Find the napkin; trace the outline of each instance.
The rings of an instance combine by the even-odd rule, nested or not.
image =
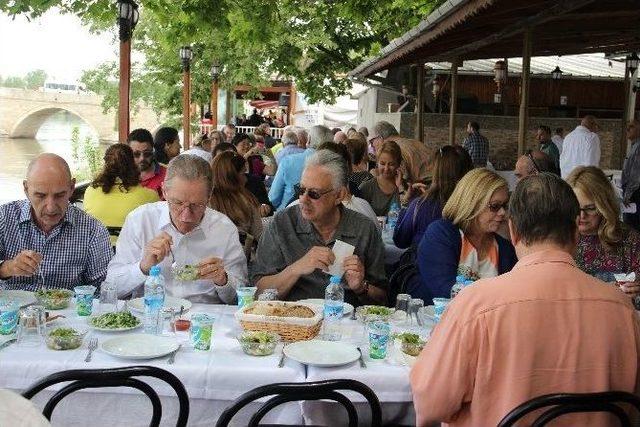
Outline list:
[[[636,213],[637,209],[637,207],[635,203],[629,203],[629,206],[622,204],[622,213],[630,213],[628,214]]]
[[[625,273],[619,274],[614,274],[614,275],[616,282],[635,282],[636,280],[636,276],[635,272],[630,272],[632,273],[624,274]]]
[[[337,276],[342,277],[344,273],[343,264],[345,258],[354,254],[355,247],[341,240],[336,240],[333,246],[332,251],[335,257],[334,263],[328,267],[328,273],[333,276]]]

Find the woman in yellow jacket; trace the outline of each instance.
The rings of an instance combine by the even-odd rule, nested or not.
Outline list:
[[[139,172],[135,164],[132,150],[127,144],[113,144],[106,150],[104,158],[105,164],[102,170],[87,189],[84,196],[83,205],[85,211],[109,227],[122,227],[127,214],[142,204],[160,201],[157,192],[140,186]],[[116,242],[112,236],[112,243]]]

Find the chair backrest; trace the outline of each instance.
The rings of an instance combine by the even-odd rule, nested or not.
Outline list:
[[[380,403],[376,395],[369,387],[362,383],[351,379],[335,379],[322,381],[302,383],[277,383],[258,387],[240,396],[232,405],[225,409],[216,423],[216,427],[227,427],[233,418],[242,408],[258,399],[269,396],[273,396],[263,404],[252,416],[247,427],[258,426],[263,417],[272,409],[286,402],[309,400],[330,400],[340,403],[347,411],[349,419],[349,427],[356,427],[358,423],[358,416],[354,404],[346,397],[337,391],[350,390],[358,393],[365,397],[369,404],[371,411],[371,427],[381,427],[382,416]]]
[[[533,411],[544,408],[551,407],[545,411],[532,423],[532,427],[544,426],[552,420],[564,414],[582,412],[607,412],[616,416],[623,427],[631,427],[631,423],[627,414],[618,404],[623,403],[631,405],[640,413],[640,397],[627,392],[615,391],[607,392],[575,394],[564,393],[543,395],[532,399],[520,405],[507,414],[499,423],[497,427],[510,427]]]
[[[170,372],[153,366],[133,366],[129,367],[106,369],[90,369],[61,371],[50,375],[38,381],[22,393],[25,398],[30,399],[41,391],[52,385],[72,381],[55,393],[46,404],[43,410],[43,414],[49,421],[56,405],[65,397],[75,391],[87,388],[118,387],[129,387],[138,389],[147,395],[151,401],[153,409],[152,418],[149,425],[153,427],[159,426],[162,413],[162,406],[158,394],[146,383],[135,378],[141,376],[157,378],[166,382],[173,388],[177,395],[179,402],[179,411],[176,426],[183,427],[187,425],[189,410],[189,400],[187,392],[180,380]]]
[[[119,236],[122,229],[122,227],[110,226],[108,226],[106,227],[110,236],[118,237]]]

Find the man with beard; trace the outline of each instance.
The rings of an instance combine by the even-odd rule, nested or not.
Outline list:
[[[153,146],[153,136],[147,129],[134,129],[127,137],[127,143],[132,149],[136,165],[140,172],[140,184],[144,187],[151,189],[157,192],[161,199],[164,200],[162,191],[162,187],[166,174],[166,167],[155,161]]]
[[[334,262],[333,246],[339,240],[353,246],[354,254],[343,259],[342,268],[344,272],[345,301],[355,305],[368,304],[386,304],[386,283],[384,265],[384,246],[375,224],[365,216],[342,206],[342,201],[347,193],[348,165],[343,157],[329,150],[319,150],[307,158],[300,183],[296,188],[300,203],[277,213],[262,235],[258,247],[252,279],[260,291],[270,288],[277,288],[279,299],[293,301],[308,298],[323,298],[330,276],[327,270]]]

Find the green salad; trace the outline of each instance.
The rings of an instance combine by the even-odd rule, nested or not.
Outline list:
[[[92,327],[102,329],[115,329],[134,328],[140,324],[140,320],[129,312],[113,312],[109,313],[106,313],[96,317],[92,317],[89,321]]]
[[[64,327],[60,327],[51,331],[46,338],[47,347],[53,350],[67,350],[79,348],[82,344],[84,334],[72,328]]]
[[[390,308],[382,306],[368,306],[363,309],[363,313],[367,315],[369,315],[388,316],[392,314],[392,310]]]
[[[398,339],[404,343],[414,344],[418,344],[422,342],[418,334],[406,332],[402,333],[393,335],[397,339]]]
[[[246,331],[238,337],[239,342],[244,352],[247,354],[255,356],[267,356],[273,354],[279,338],[276,334],[268,332],[258,331]]]
[[[276,339],[274,335],[267,332],[257,331],[243,334],[240,341],[251,343],[269,343],[275,341]]]
[[[180,281],[192,281],[197,280],[199,275],[198,266],[187,264],[183,266],[178,266],[173,269],[173,274],[175,278]]]
[[[425,344],[425,343],[417,334],[413,333],[405,332],[406,333],[395,334],[394,338],[401,340],[401,350],[406,354],[412,356],[417,357],[420,353]]]
[[[63,309],[68,307],[70,298],[74,294],[70,290],[62,289],[41,289],[35,292],[35,296],[39,303],[43,305],[47,309],[54,310]]]
[[[79,332],[72,328],[57,328],[50,332],[49,336],[56,337],[68,338],[70,337],[77,336]]]

